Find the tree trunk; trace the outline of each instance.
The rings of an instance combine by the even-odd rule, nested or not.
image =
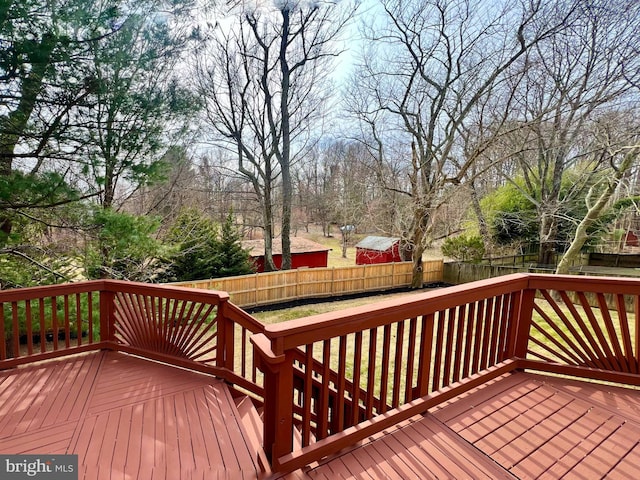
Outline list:
[[[270,194],[265,195],[263,208],[264,212],[264,245],[265,249],[264,260],[264,271],[268,272],[277,270],[273,258],[273,215],[271,205]]]
[[[290,170],[290,115],[288,105],[289,100],[290,78],[291,73],[287,59],[287,47],[290,41],[289,34],[290,21],[288,9],[282,9],[283,21],[283,30],[281,40],[279,57],[282,76],[281,85],[281,100],[280,104],[281,114],[282,144],[282,148],[280,160],[283,188],[282,223],[282,270],[288,270],[292,268],[290,236],[291,224],[292,184]]]
[[[429,218],[424,208],[417,208],[414,213],[414,224],[413,231],[411,234],[411,258],[413,263],[411,288],[423,288],[423,263],[422,259],[425,249],[425,238],[428,228]]]
[[[587,213],[578,226],[572,243],[563,256],[556,269],[556,274],[568,274],[570,268],[579,255],[582,248],[589,237],[587,231],[597,220],[613,194],[619,181],[634,162],[638,154],[638,148],[634,148],[625,155],[619,167],[617,168],[613,179],[609,180],[607,187],[601,194],[593,206],[589,206],[589,201],[592,191],[590,191],[586,198],[588,209]]]
[[[491,237],[485,216],[481,209],[480,202],[473,180],[471,183],[471,189],[472,207],[478,221],[479,231],[485,245],[485,251],[488,251],[491,244]]]
[[[553,216],[548,213],[543,213],[540,225],[540,235],[539,233],[540,243],[538,257],[538,265],[550,265],[555,263],[557,228],[557,224]]]

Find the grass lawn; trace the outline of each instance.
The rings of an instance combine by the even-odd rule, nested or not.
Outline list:
[[[541,344],[530,343],[529,349],[552,360],[565,363],[553,353],[558,352],[564,356],[568,355],[561,348],[571,350],[577,357],[584,358],[584,354],[569,327],[558,316],[551,306],[543,298],[538,298],[537,303],[546,315],[552,319],[560,333],[547,323],[538,313],[534,313],[534,320],[541,329],[545,331],[546,335],[536,328],[532,328],[530,335]],[[380,392],[382,367],[383,333],[381,327],[372,340],[370,331],[362,332],[361,345],[362,352],[359,360],[355,352],[355,334],[347,335],[346,375],[348,379],[353,379],[354,365],[359,362],[360,377],[359,382],[362,388],[366,388],[369,381],[368,369],[370,365],[374,368],[372,385],[377,396]],[[354,299],[314,303],[288,308],[252,313],[256,318],[265,323],[270,324],[377,302],[389,298],[413,293],[404,293],[386,294]],[[586,324],[587,332],[582,331],[565,305],[559,305],[566,319],[572,327],[580,333],[583,338],[596,336],[586,313],[580,305],[575,306]],[[614,344],[609,337],[602,314],[597,308],[590,308],[590,314],[597,323],[611,350]],[[333,338],[329,343],[331,369],[337,372],[338,364],[339,338]],[[612,325],[617,334],[617,342],[622,346],[621,326],[619,317],[615,311],[609,311]],[[402,355],[402,366],[391,363],[388,373],[389,382],[399,366],[404,372],[408,359],[406,350]],[[318,360],[322,360],[324,347],[321,341],[313,345],[314,357]],[[627,318],[631,339],[635,337],[635,316],[629,312]],[[391,355],[392,361],[398,330],[395,324],[392,330]],[[409,329],[406,325],[403,335],[402,349],[407,350]],[[369,350],[375,345],[376,361],[370,364],[369,359]],[[399,394],[401,398],[405,391],[405,385],[402,381]],[[393,392],[387,390],[387,399],[391,404]],[[418,368],[417,351],[413,359],[415,368]],[[562,339],[563,335],[573,340],[571,345]],[[453,357],[456,351],[449,351],[446,355]],[[562,348],[553,343],[558,341]],[[442,337],[446,339],[446,330]]]
[[[323,313],[347,309],[353,307],[370,304],[392,298],[402,296],[413,295],[427,291],[426,289],[415,290],[415,291],[396,293],[384,293],[363,297],[340,300],[334,300],[320,301],[292,307],[274,309],[256,310],[252,311],[251,315],[266,324],[280,323],[286,321]]]

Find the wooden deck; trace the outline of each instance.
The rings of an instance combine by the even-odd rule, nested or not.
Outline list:
[[[636,478],[640,457],[640,391],[525,373],[511,373],[453,400],[424,416],[418,416],[365,442],[356,448],[335,456],[310,469],[292,474],[286,478],[311,478],[322,479],[345,478],[372,479],[500,478],[583,479],[623,479]]]
[[[262,478],[252,430],[244,425],[228,387],[219,379],[120,353],[95,352],[0,372],[0,451],[4,454],[79,454],[80,479],[165,479]],[[507,374],[446,403],[428,413],[381,432],[357,446],[303,470],[285,475],[285,479],[332,479],[337,478],[382,479],[482,478],[493,479],[534,478],[558,479],[634,478],[640,461],[640,391],[519,372]]]
[[[93,479],[152,479],[257,478],[259,469],[257,457],[242,426],[229,390],[222,380],[120,353],[96,352],[0,372],[0,451],[4,454],[78,454],[80,478]]]

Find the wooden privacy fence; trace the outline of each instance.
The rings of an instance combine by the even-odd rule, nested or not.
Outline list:
[[[281,271],[198,281],[174,283],[171,285],[228,292],[233,303],[242,307],[251,307],[304,299],[340,296],[359,293],[379,291],[410,286],[412,277],[412,262],[396,262],[392,263],[365,265],[355,265],[350,267],[310,268]],[[423,262],[423,283],[440,282],[443,277],[443,260],[432,260]]]

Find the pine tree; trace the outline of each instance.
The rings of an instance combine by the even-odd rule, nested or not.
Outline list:
[[[218,264],[218,277],[241,275],[252,273],[254,270],[248,251],[242,247],[240,234],[234,223],[232,212],[229,212],[225,221],[222,226],[219,245]]]

